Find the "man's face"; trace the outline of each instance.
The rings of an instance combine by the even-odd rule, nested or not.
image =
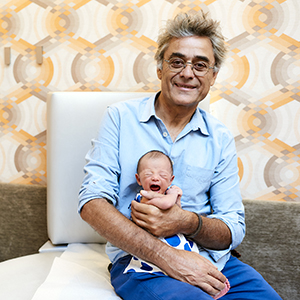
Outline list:
[[[161,97],[164,102],[169,105],[179,105],[196,107],[200,101],[204,99],[208,93],[211,87],[214,83],[217,76],[217,72],[213,72],[213,69],[209,69],[206,75],[202,77],[196,76],[195,75],[189,63],[181,72],[177,73],[172,72],[169,68],[167,63],[164,60],[162,70],[158,69],[157,71],[158,77],[161,81],[161,91],[162,89]],[[214,66],[215,62],[211,41],[206,37],[202,37],[192,36],[194,37],[174,38],[172,39],[164,55],[164,59],[169,60],[172,58],[177,57],[182,59],[186,62],[190,62],[194,63],[202,60],[210,65],[208,66]]]
[[[136,174],[137,183],[142,186],[144,190],[148,191],[152,191],[164,194],[167,189],[171,184],[173,180],[174,176],[172,175],[170,163],[167,158],[162,156],[158,158],[148,158],[144,157],[140,163],[140,168],[139,174]]]

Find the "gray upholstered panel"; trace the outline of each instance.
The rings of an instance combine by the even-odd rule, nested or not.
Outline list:
[[[46,187],[29,185],[6,184],[0,183],[0,261],[29,254],[37,253],[40,246],[47,241],[48,237],[47,233],[46,214]]]
[[[241,260],[249,264],[262,274],[263,276],[275,289],[284,299],[289,300],[300,299],[300,226],[300,203],[280,202],[268,201],[244,200],[246,215],[246,221],[247,231],[246,236],[242,244],[238,247],[238,251],[242,254]]]

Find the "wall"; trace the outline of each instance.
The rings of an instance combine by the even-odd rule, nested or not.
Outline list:
[[[160,25],[180,11],[188,12],[200,10],[210,11],[212,16],[221,22],[230,50],[226,64],[220,72],[217,82],[210,92],[213,112],[231,129],[235,137],[238,152],[242,194],[244,198],[295,201],[300,201],[300,66],[299,43],[300,29],[299,18],[300,4],[298,0],[210,0],[204,1],[194,0],[131,0],[59,0],[55,1],[43,0],[2,0],[0,4],[0,127],[0,182],[46,185],[46,96],[48,92],[62,90],[125,91],[157,91],[160,87],[153,58],[155,52],[157,35]],[[35,50],[37,46],[44,46],[43,65],[36,64]],[[11,47],[11,65],[4,65],[4,47]]]

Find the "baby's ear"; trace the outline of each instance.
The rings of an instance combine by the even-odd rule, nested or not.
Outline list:
[[[137,183],[141,186],[142,186],[139,175],[136,173],[135,175]]]
[[[173,174],[170,180],[170,186],[173,181],[175,177]]]

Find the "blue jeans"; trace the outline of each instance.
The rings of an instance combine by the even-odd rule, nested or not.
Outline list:
[[[179,300],[185,299],[212,300],[213,298],[199,288],[172,278],[163,274],[154,274],[137,272],[122,274],[132,257],[130,255],[121,258],[112,266],[111,273],[111,282],[117,294],[124,300]],[[243,263],[234,257],[231,257],[222,271],[229,281],[231,287],[228,293],[219,299],[230,300],[244,300],[248,299],[255,300],[282,300],[281,298],[267,282],[263,278],[260,274],[251,267]]]

